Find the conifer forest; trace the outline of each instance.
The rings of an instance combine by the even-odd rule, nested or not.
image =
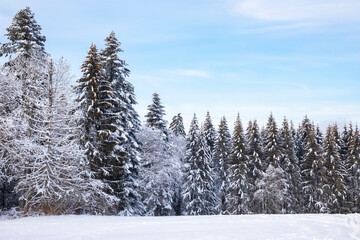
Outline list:
[[[128,79],[131,68],[121,56],[123,50],[115,31],[104,37],[104,49],[99,49],[94,43],[90,46],[81,66],[82,77],[73,81],[69,63],[64,59],[53,59],[46,49],[46,38],[31,9],[27,7],[18,11],[4,34],[8,41],[0,44],[0,56],[4,63],[0,67],[0,214],[8,214],[12,211],[20,212],[23,216],[79,214],[125,216],[225,215],[256,214],[344,213],[360,213],[360,134],[356,124],[348,124],[340,127],[335,124],[328,126],[325,132],[305,114],[301,123],[295,125],[289,118],[277,119],[270,113],[266,125],[260,127],[256,119],[245,123],[238,113],[233,129],[229,129],[227,120],[224,116],[219,123],[213,123],[209,111],[206,116],[194,115],[187,132],[180,112],[169,123],[164,119],[165,109],[158,93],[154,93],[142,123],[136,109],[136,90]],[[204,117],[204,122],[199,122],[198,117]]]

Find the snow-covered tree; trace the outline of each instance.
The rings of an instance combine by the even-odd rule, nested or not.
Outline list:
[[[231,161],[230,161],[227,173],[228,183],[228,189],[226,190],[225,203],[226,211],[230,214],[245,214],[249,213],[249,201],[250,201],[248,193],[249,187],[247,176],[248,176],[248,158],[246,154],[245,138],[242,125],[239,114],[238,115],[235,124],[233,135],[232,143],[233,143],[230,157]]]
[[[360,209],[360,153],[360,146],[359,131],[357,126],[356,126],[351,137],[347,153],[347,158],[346,162],[348,163],[348,170],[350,174],[349,181],[349,196],[348,198],[352,205],[352,212],[358,212]]]
[[[344,175],[343,177],[344,172],[342,168],[340,152],[341,148],[338,144],[337,139],[337,127],[335,124],[333,127],[329,126],[327,130],[325,138],[323,148],[324,168],[326,171],[326,177],[323,181],[323,186],[324,194],[328,200],[328,207],[330,212],[335,213],[345,213],[349,211],[348,206],[346,202],[346,197],[347,189],[345,185]]]
[[[152,129],[144,126],[139,133],[139,139],[142,143],[142,153],[141,157],[142,161],[141,174],[142,177],[140,185],[141,193],[145,208],[145,215],[158,216],[176,215],[177,200],[179,187],[181,183],[182,177],[181,166],[182,168],[181,155],[175,152],[180,149],[174,149],[178,146],[171,145],[162,138],[162,132],[158,129]]]
[[[186,135],[185,129],[183,123],[183,119],[180,113],[177,114],[179,115],[177,115],[172,118],[172,122],[170,124],[169,128],[173,135],[177,136],[181,136],[185,137]]]
[[[293,213],[297,213],[301,212],[300,205],[300,201],[301,193],[300,194],[301,175],[298,160],[295,153],[294,133],[292,133],[292,129],[289,125],[287,120],[288,119],[284,118],[282,126],[280,133],[281,145],[281,151],[282,153],[280,165],[285,172],[285,176],[289,185],[288,191],[289,197],[287,202],[285,206],[286,212]]]
[[[18,179],[18,169],[13,167],[17,161],[18,150],[21,150],[21,145],[16,144],[17,142],[17,135],[21,129],[26,129],[26,121],[23,121],[21,117],[22,113],[19,109],[19,100],[22,94],[21,89],[21,83],[9,75],[5,74],[5,69],[1,67],[0,74],[0,210],[7,210],[18,205],[18,197],[14,189]]]
[[[85,151],[86,157],[89,164],[92,178],[102,181],[104,185],[104,191],[115,196],[113,197],[122,199],[121,192],[122,188],[120,178],[122,177],[121,173],[126,166],[124,161],[121,147],[117,143],[123,137],[116,135],[115,115],[111,112],[111,107],[113,107],[114,101],[112,97],[111,87],[110,83],[106,77],[96,46],[92,44],[85,60],[81,68],[83,75],[77,82],[76,91],[78,96],[77,100],[82,116],[80,120],[80,126],[82,129],[80,136],[80,141]]]
[[[268,121],[266,129],[266,137],[264,140],[263,157],[266,168],[270,164],[271,164],[276,168],[280,166],[281,150],[280,145],[279,132],[274,118],[272,114],[268,117]]]
[[[157,129],[162,131],[163,133],[163,138],[167,140],[168,138],[168,131],[166,126],[167,122],[162,118],[165,114],[164,106],[162,104],[158,93],[153,93],[152,104],[148,106],[148,112],[145,116],[146,120],[145,125],[153,129]]]
[[[265,213],[274,214],[285,213],[286,202],[288,201],[289,195],[288,190],[289,186],[286,179],[284,170],[280,167],[275,167],[271,164],[270,164],[263,175],[262,179],[257,179],[256,182],[257,189],[254,195],[254,200],[257,204],[261,206],[259,213]]]
[[[113,159],[113,161],[108,163],[110,169],[113,173],[109,172],[109,181],[116,194],[120,199],[119,210],[119,215],[139,215],[142,211],[142,206],[140,203],[140,196],[138,192],[139,170],[139,159],[140,145],[136,134],[140,128],[140,122],[139,117],[133,105],[137,104],[134,92],[134,86],[125,78],[129,76],[130,72],[125,61],[119,57],[119,54],[124,51],[120,48],[121,44],[116,37],[115,33],[111,32],[109,36],[105,39],[105,48],[101,52],[102,63],[105,71],[105,76],[110,85],[110,89],[112,96],[111,108],[107,109],[107,115],[111,116],[113,129],[113,141],[117,143],[113,150],[116,150],[117,159]]]
[[[324,193],[323,185],[324,185],[326,178],[326,170],[324,165],[324,161],[321,146],[317,142],[315,134],[315,130],[312,124],[309,124],[307,129],[306,136],[306,143],[304,151],[303,160],[301,164],[301,169],[303,178],[302,187],[303,200],[302,203],[304,213],[312,213],[327,212],[327,199]]]
[[[215,178],[216,189],[221,200],[221,205],[220,209],[222,214],[227,214],[225,203],[226,189],[227,191],[228,185],[226,174],[228,166],[230,161],[230,157],[232,146],[232,141],[230,133],[228,127],[227,122],[225,117],[223,117],[220,122],[217,133],[216,141],[215,144],[214,163],[215,172],[219,174]]]
[[[307,135],[311,123],[308,117],[306,116],[305,116],[302,122],[299,126],[297,132],[297,136],[295,140],[296,148],[297,149],[296,154],[299,160],[299,163],[302,164],[305,150]]]
[[[187,150],[185,160],[184,179],[182,195],[183,197],[183,213],[186,215],[204,215],[213,214],[216,207],[214,204],[217,198],[213,190],[213,181],[211,175],[211,170],[209,160],[209,148],[207,145],[203,134],[199,133],[199,128],[196,116],[195,114],[191,123],[189,132],[187,136],[187,144],[186,146]]]
[[[246,143],[247,148],[246,150],[249,161],[248,165],[249,169],[248,176],[247,176],[249,184],[249,194],[251,205],[250,203],[250,208],[251,212],[257,212],[259,211],[258,207],[253,200],[253,197],[256,190],[256,180],[262,178],[263,172],[263,165],[262,154],[263,156],[262,149],[262,142],[260,134],[258,125],[255,119],[253,123],[252,121],[249,122],[246,134],[247,140],[247,145]]]

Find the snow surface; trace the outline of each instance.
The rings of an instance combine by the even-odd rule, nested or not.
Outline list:
[[[138,240],[142,239],[151,240],[177,240],[212,239],[216,240],[237,239],[241,240],[254,239],[258,240],[273,239],[282,239],[286,240],[297,239],[327,239],[341,240],[352,239],[360,239],[360,214],[345,215],[309,214],[307,215],[253,215],[231,216],[188,216],[166,217],[127,217],[105,216],[67,216],[33,217],[0,221],[0,239],[10,239],[14,240],[25,239],[47,240],[60,239],[74,240],[85,239],[99,239],[103,240],[114,239]]]

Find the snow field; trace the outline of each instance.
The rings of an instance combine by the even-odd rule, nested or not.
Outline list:
[[[345,215],[310,214],[306,215],[253,215],[231,216],[187,216],[165,217],[127,217],[105,216],[66,216],[32,217],[0,221],[0,239],[23,240],[53,240],[58,239],[77,240],[84,239],[91,240],[95,239],[108,240],[113,239],[140,240],[186,240],[226,240],[230,239],[247,240],[270,240],[274,239],[293,240],[305,239],[324,240],[337,240],[360,239],[360,214]]]

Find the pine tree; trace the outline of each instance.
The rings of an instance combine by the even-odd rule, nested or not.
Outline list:
[[[185,160],[185,168],[183,189],[182,193],[183,199],[183,211],[185,215],[205,215],[212,214],[216,206],[213,205],[216,200],[216,196],[213,190],[213,182],[211,177],[209,159],[209,149],[204,138],[200,135],[196,115],[194,115],[187,138],[187,150]]]
[[[310,124],[307,129],[306,136],[306,143],[304,151],[303,160],[301,167],[303,179],[302,186],[303,201],[304,213],[310,213],[327,212],[327,199],[324,194],[324,189],[323,187],[326,182],[326,170],[324,167],[324,163],[321,146],[317,143],[315,135],[315,130],[312,124]]]
[[[308,117],[306,116],[305,116],[302,122],[299,126],[297,131],[296,144],[296,148],[297,150],[296,155],[299,160],[300,166],[303,162],[303,158],[304,158],[306,144],[307,134],[309,130],[311,123]]]
[[[186,135],[183,123],[183,118],[182,118],[180,113],[177,114],[179,115],[174,116],[171,123],[170,124],[169,128],[175,136],[181,136],[185,137]]]
[[[316,133],[315,131],[317,143],[321,146],[323,145],[323,141],[324,141],[322,133],[319,126],[318,124],[316,127]]]
[[[300,196],[301,198],[300,191],[301,175],[298,160],[296,156],[295,151],[294,135],[292,125],[289,126],[288,122],[286,118],[284,118],[281,131],[280,130],[281,148],[282,156],[280,165],[284,171],[287,181],[289,184],[289,188],[288,190],[289,194],[289,198],[287,202],[285,207],[287,212],[292,213],[297,213],[301,212],[299,199],[300,201]]]
[[[360,209],[360,183],[359,185],[360,179],[360,146],[359,131],[357,126],[356,126],[351,138],[350,141],[347,153],[347,156],[348,170],[350,174],[349,181],[349,194],[348,198],[352,206],[352,212],[358,212]]]
[[[220,170],[218,165],[216,164],[214,156],[215,152],[216,136],[216,132],[211,119],[209,111],[207,111],[203,125],[201,131],[202,129],[202,134],[205,139],[206,143],[209,148],[210,166],[212,171],[212,177],[214,181],[214,187],[213,191],[218,194],[220,187],[219,178],[220,174]],[[220,212],[220,206],[218,206],[219,207],[215,210],[216,214]]]
[[[250,121],[248,126],[246,135],[247,139],[247,148],[246,152],[249,159],[249,171],[248,176],[249,188],[249,195],[251,204],[250,208],[251,212],[259,212],[259,206],[256,205],[253,200],[254,194],[256,190],[256,180],[262,178],[263,174],[262,150],[262,141],[260,135],[259,128],[256,120],[253,122]]]
[[[207,144],[210,148],[210,152],[213,154],[214,154],[216,138],[216,132],[214,126],[213,126],[209,111],[208,111],[206,115],[205,120],[203,126],[203,132],[205,136]]]
[[[341,168],[340,146],[339,146],[336,138],[337,136],[337,126],[335,125],[332,127],[328,127],[324,143],[324,167],[326,170],[326,178],[323,185],[324,193],[328,200],[328,207],[330,212],[335,213],[343,213],[348,212],[347,208],[346,197],[346,193],[347,191],[344,180],[343,172]]]
[[[159,94],[155,93],[153,95],[152,104],[148,106],[148,113],[145,115],[146,119],[146,126],[151,128],[154,129],[158,129],[162,131],[163,133],[163,138],[167,140],[168,138],[168,131],[166,127],[166,121],[162,118],[165,114],[164,107],[161,103],[160,99]]]
[[[139,117],[133,105],[137,104],[134,92],[134,88],[132,84],[126,80],[130,73],[125,61],[120,59],[119,54],[124,51],[120,48],[121,44],[116,37],[115,33],[111,32],[109,36],[105,39],[105,48],[101,52],[102,63],[105,70],[106,79],[110,84],[112,99],[112,106],[107,110],[112,119],[113,124],[113,140],[116,145],[115,149],[117,158],[115,158],[109,163],[109,180],[115,193],[120,199],[119,210],[121,215],[139,215],[142,211],[142,206],[140,203],[140,196],[137,190],[139,178],[139,166],[140,144],[137,138],[137,133],[140,128],[140,122]]]
[[[281,151],[280,146],[280,142],[278,128],[277,128],[275,120],[272,114],[268,117],[268,121],[266,131],[267,135],[265,139],[264,138],[264,143],[263,156],[266,168],[270,164],[271,164],[276,168],[280,166]]]
[[[238,115],[235,124],[232,143],[233,141],[232,151],[230,157],[231,160],[229,166],[227,173],[228,183],[229,183],[228,188],[226,191],[225,201],[226,211],[230,214],[245,214],[249,213],[249,198],[248,194],[249,186],[247,178],[248,172],[248,158],[246,155],[245,137],[243,131],[243,129],[239,114]]]
[[[215,170],[218,174],[216,184],[218,191],[221,201],[221,214],[227,214],[225,203],[226,189],[228,188],[228,184],[226,176],[227,169],[230,162],[230,156],[232,147],[231,136],[227,124],[225,117],[223,117],[220,122],[218,130],[217,135],[215,146],[214,163]]]
[[[82,112],[82,118],[80,124],[83,131],[80,137],[82,146],[84,147],[86,156],[89,163],[91,174],[93,178],[101,181],[104,183],[112,181],[115,173],[108,167],[124,160],[119,160],[122,156],[117,154],[116,142],[116,138],[113,134],[116,130],[114,115],[109,110],[113,105],[113,100],[111,97],[111,87],[110,83],[106,78],[104,70],[96,47],[93,43],[81,68],[83,75],[78,81],[76,88],[78,98],[79,108]],[[120,191],[113,185],[111,186],[105,185],[103,190],[111,194],[118,194],[113,191]],[[106,211],[112,211],[111,206]],[[118,167],[123,168],[123,165]]]

